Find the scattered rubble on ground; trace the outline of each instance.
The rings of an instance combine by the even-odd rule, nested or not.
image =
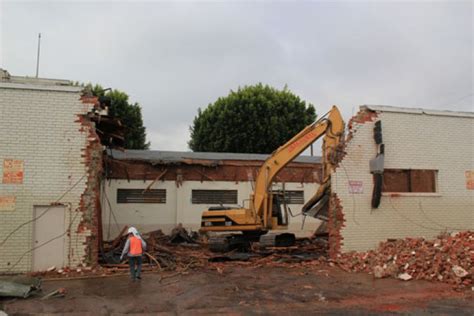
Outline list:
[[[375,278],[391,277],[406,281],[421,279],[439,281],[454,285],[457,289],[473,287],[474,232],[463,232],[440,235],[436,240],[427,240],[420,238],[395,239],[382,242],[377,250],[358,253],[354,252],[342,254],[334,261],[327,258],[327,241],[325,237],[299,238],[295,246],[287,247],[274,247],[260,248],[257,242],[248,253],[233,251],[221,254],[212,253],[207,249],[206,236],[188,231],[181,226],[177,226],[169,236],[158,230],[146,233],[142,235],[147,243],[147,251],[144,256],[143,271],[171,272],[174,276],[195,269],[209,269],[224,274],[228,265],[237,265],[259,267],[304,267],[308,269],[321,269],[321,265],[338,266],[348,272],[367,272],[373,274]],[[104,242],[100,266],[94,268],[86,267],[72,269],[66,268],[58,269],[51,267],[48,271],[32,273],[34,275],[49,278],[101,277],[128,274],[128,266],[126,259],[120,262],[120,255],[127,237],[125,233],[128,227],[124,227],[121,234],[114,240]]]
[[[343,254],[338,258],[337,262],[341,268],[347,271],[364,272],[372,273],[376,278],[397,277],[403,280],[420,279],[440,281],[455,285],[456,288],[469,288],[473,285],[474,262],[474,232],[467,231],[450,234],[443,234],[434,240],[426,240],[422,238],[409,238],[397,240],[389,240],[380,244],[377,250],[358,253],[353,252]]]
[[[40,299],[42,300],[46,300],[55,297],[63,297],[65,296],[67,292],[66,288],[58,288],[58,289],[51,292],[45,295]]]

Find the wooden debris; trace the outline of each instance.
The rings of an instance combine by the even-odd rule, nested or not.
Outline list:
[[[60,288],[56,290],[51,292],[48,294],[42,297],[41,300],[44,300],[49,299],[53,297],[64,297],[67,292],[65,288]]]

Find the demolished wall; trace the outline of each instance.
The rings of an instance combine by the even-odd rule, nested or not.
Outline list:
[[[97,260],[98,182],[96,178],[100,171],[102,151],[94,134],[94,126],[85,116],[95,105],[94,100],[81,100],[81,88],[68,85],[66,81],[37,81],[30,79],[23,81],[17,76],[15,82],[10,82],[6,77],[0,84],[0,172],[3,176],[3,180],[0,184],[0,211],[2,218],[0,225],[0,272],[21,272],[34,270],[37,251],[50,245],[60,239],[63,255],[62,265],[71,267],[94,264]],[[41,219],[35,213],[35,209],[41,208],[45,213],[42,218],[46,218],[53,207],[63,210],[64,220],[60,229],[62,233],[55,236],[55,240],[48,241],[40,245],[35,240],[35,229],[41,229],[36,226]],[[12,172],[11,162],[14,162],[17,169]]]
[[[103,223],[104,239],[108,240],[117,236],[125,225],[133,225],[143,232],[161,229],[168,234],[179,222],[189,229],[198,230],[201,224],[201,213],[209,207],[219,205],[219,203],[209,204],[192,202],[193,190],[226,190],[236,192],[237,197],[235,203],[230,204],[223,201],[224,205],[242,205],[249,207],[249,197],[253,190],[254,180],[265,158],[260,161],[252,160],[240,160],[212,159],[212,153],[206,153],[207,159],[174,160],[165,162],[161,160],[144,161],[117,159],[110,157],[106,161],[107,178],[103,183]],[[302,192],[305,199],[309,199],[318,189],[321,175],[321,163],[297,162],[292,162],[278,175],[274,189],[281,189],[285,182],[285,190]],[[160,203],[118,203],[118,190],[138,189],[141,193],[147,190],[163,190],[164,198]],[[302,216],[290,218],[289,229],[299,235],[310,236],[319,225],[320,221],[313,219],[307,219],[302,230]],[[289,205],[294,214],[300,213],[303,203]],[[319,160],[314,156],[314,161]]]
[[[351,119],[345,149],[346,153],[332,177],[333,200],[338,202],[332,204],[332,217],[329,221],[329,232],[333,237],[330,242],[333,256],[339,252],[356,251],[363,251],[376,248],[379,242],[394,238],[417,237],[433,238],[441,233],[474,229],[474,214],[472,210],[474,198],[474,191],[469,178],[474,169],[474,142],[474,113],[445,112],[387,107],[374,107],[364,106],[356,116]],[[368,164],[377,155],[377,147],[374,140],[374,127],[376,121],[381,121],[383,141],[385,145],[385,170],[429,170],[435,174],[435,192],[383,192],[379,208],[372,208],[371,203],[374,186],[374,180]],[[338,222],[343,217],[343,223]],[[388,177],[384,181],[391,181]]]

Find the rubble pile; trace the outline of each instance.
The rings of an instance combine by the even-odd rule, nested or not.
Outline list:
[[[373,273],[376,278],[391,277],[396,277],[402,280],[419,279],[442,281],[453,285],[457,288],[471,287],[473,283],[474,265],[474,232],[466,231],[450,234],[444,234],[432,241],[421,238],[409,238],[397,240],[390,240],[380,243],[378,250],[359,253],[353,252],[343,254],[338,258],[337,262],[342,269],[349,271]]]
[[[190,233],[179,224],[177,227],[173,229],[170,235],[166,235],[160,230],[153,231],[143,234],[143,238],[147,244],[147,248],[144,257],[144,263],[142,269],[145,271],[155,270],[164,271],[183,271],[192,268],[202,267],[209,257],[207,250],[202,247],[199,234],[194,233]],[[126,264],[126,259],[120,261],[120,255],[124,246],[127,237],[124,233],[127,227],[125,227],[120,235],[115,239],[110,241],[104,242],[102,255],[100,259],[102,267],[107,268],[109,272],[115,272],[128,271],[128,264]]]

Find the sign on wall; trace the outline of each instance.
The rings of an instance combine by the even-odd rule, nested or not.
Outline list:
[[[363,182],[361,181],[350,180],[348,183],[349,187],[349,193],[352,194],[363,194]]]
[[[466,188],[469,190],[474,190],[474,171],[467,171],[465,172],[466,182]]]
[[[23,164],[23,160],[4,159],[3,166],[3,183],[6,184],[22,184],[23,182],[24,168]]]
[[[16,200],[15,196],[0,196],[0,211],[14,211],[15,209]]]

